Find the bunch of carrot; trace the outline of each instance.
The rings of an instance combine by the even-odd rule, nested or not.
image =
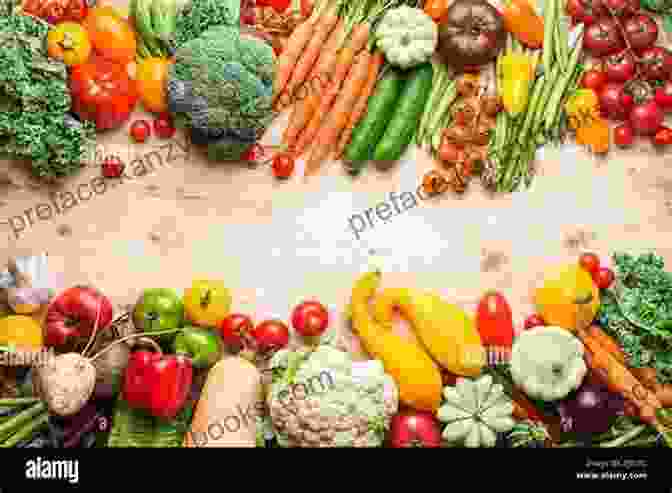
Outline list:
[[[588,366],[597,377],[608,387],[610,391],[621,395],[630,403],[636,407],[641,420],[655,427],[658,432],[665,433],[666,429],[659,421],[657,416],[659,411],[663,409],[664,405],[658,395],[636,377],[626,364],[625,354],[617,343],[598,326],[592,325],[586,329],[580,329],[573,332],[583,342],[586,351],[585,358]]]
[[[373,42],[372,25],[386,10],[399,4],[400,0],[325,0],[314,11],[313,15],[294,31],[279,61],[274,100],[278,110],[292,104],[297,89],[305,85],[310,86],[306,95],[294,105],[288,126],[283,136],[283,144],[300,157],[312,146],[312,151],[306,165],[305,176],[313,174],[330,153],[343,151],[355,126],[365,112],[368,99],[373,91],[384,61],[383,55],[379,52],[371,53]]]

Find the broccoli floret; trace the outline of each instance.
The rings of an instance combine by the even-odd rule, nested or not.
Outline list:
[[[275,65],[275,55],[271,46],[262,39],[240,31],[237,27],[217,26],[205,32],[202,36],[187,43],[177,50],[174,63],[170,68],[167,85],[169,109],[176,119],[191,128],[192,141],[196,144],[208,144],[208,156],[214,160],[237,160],[257,140],[261,137],[270,124],[274,116],[271,103]]]
[[[178,17],[174,37],[174,46],[178,48],[187,43],[199,37],[212,27],[221,25],[236,26],[240,24],[240,0],[190,0]]]

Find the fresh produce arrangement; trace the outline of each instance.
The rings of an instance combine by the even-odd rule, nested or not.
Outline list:
[[[349,175],[360,175],[370,162],[389,169],[414,145],[430,153],[438,166],[422,178],[422,188],[432,196],[450,190],[462,194],[476,178],[485,189],[506,194],[530,186],[538,166],[537,151],[544,145],[562,145],[571,136],[591,153],[606,155],[613,145],[627,149],[639,138],[648,139],[658,151],[672,144],[672,130],[665,125],[665,116],[672,108],[672,54],[661,42],[661,31],[672,29],[669,5],[651,0],[508,0],[495,5],[486,0],[241,0],[131,0],[125,14],[108,5],[71,0],[66,6],[51,0],[2,0],[3,20],[0,31],[20,32],[41,42],[10,44],[0,57],[11,111],[3,113],[1,155],[29,160],[36,175],[52,180],[77,173],[89,156],[90,144],[97,134],[126,127],[130,140],[139,144],[172,137],[179,130],[212,161],[267,164],[275,178],[288,179],[295,173],[297,160],[305,159],[305,176],[315,175],[329,158],[340,160]],[[285,110],[290,116],[279,145],[266,146],[259,143],[273,121]],[[48,76],[39,77],[14,61],[23,57]],[[101,162],[103,177],[114,178],[121,174]],[[154,116],[130,121],[138,106]],[[46,103],[32,94],[48,94],[60,103]],[[26,109],[40,116],[42,124],[26,119]]]
[[[249,315],[235,311],[235,294],[219,279],[197,279],[181,292],[170,288],[146,288],[128,312],[115,313],[112,302],[93,286],[76,286],[53,292],[27,315],[20,315],[27,305],[13,304],[0,319],[0,351],[4,354],[49,349],[49,358],[0,365],[0,446],[9,447],[58,448],[121,447],[380,447],[559,448],[672,447],[672,327],[668,304],[672,277],[657,254],[614,253],[611,270],[593,253],[583,253],[574,263],[552,266],[532,293],[536,310],[519,329],[514,326],[512,311],[504,293],[492,289],[484,292],[473,314],[435,293],[409,287],[379,287],[384,274],[374,269],[354,279],[343,327],[338,327],[329,309],[315,298],[305,298],[281,318],[254,321]],[[31,257],[36,260],[15,259],[10,273],[20,284],[35,271],[28,267],[43,257]],[[353,358],[343,332],[356,336],[368,358]],[[417,342],[397,332],[397,316],[406,321]],[[14,282],[2,292],[16,289]]]

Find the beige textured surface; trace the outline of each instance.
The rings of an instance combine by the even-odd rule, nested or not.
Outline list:
[[[334,327],[346,327],[341,315],[354,279],[372,263],[384,264],[384,285],[405,284],[438,291],[471,311],[483,290],[495,287],[506,294],[519,322],[530,312],[530,291],[549,262],[574,261],[581,249],[591,249],[605,256],[616,250],[635,251],[655,250],[672,263],[672,160],[669,154],[654,150],[644,141],[629,151],[612,151],[606,159],[596,159],[572,145],[540,153],[540,173],[530,191],[502,197],[489,197],[476,185],[461,199],[450,195],[423,203],[363,233],[358,241],[348,227],[348,218],[389,198],[390,191],[412,192],[432,163],[422,152],[412,148],[396,168],[386,172],[369,168],[359,180],[348,179],[337,162],[331,164],[318,176],[304,184],[301,163],[294,178],[285,182],[275,181],[267,167],[252,170],[240,165],[207,163],[195,151],[143,177],[112,187],[50,220],[39,220],[16,236],[8,224],[0,224],[0,251],[2,256],[47,250],[54,268],[64,273],[65,284],[93,283],[120,305],[133,302],[144,287],[186,287],[194,277],[223,278],[234,292],[234,310],[254,314],[258,320],[272,315],[287,319],[292,306],[305,297],[318,297],[334,311]],[[18,163],[0,163],[0,178],[6,173],[8,183],[0,185],[0,221],[8,222],[49,199],[50,189],[34,187]],[[167,148],[160,150],[161,141],[130,146],[125,129],[98,139],[105,152],[119,152],[126,161],[155,149],[167,158]],[[100,174],[92,167],[66,183],[63,189],[72,191]],[[280,118],[265,140],[271,142],[285,123]],[[370,261],[370,250],[375,250],[376,258]]]

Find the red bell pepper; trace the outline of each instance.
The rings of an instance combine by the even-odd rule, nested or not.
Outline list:
[[[173,419],[183,409],[190,391],[193,378],[193,369],[190,359],[182,355],[163,355],[160,351],[154,352],[143,350],[132,352],[125,374],[123,396],[130,407],[144,410],[155,417],[167,419]]]

